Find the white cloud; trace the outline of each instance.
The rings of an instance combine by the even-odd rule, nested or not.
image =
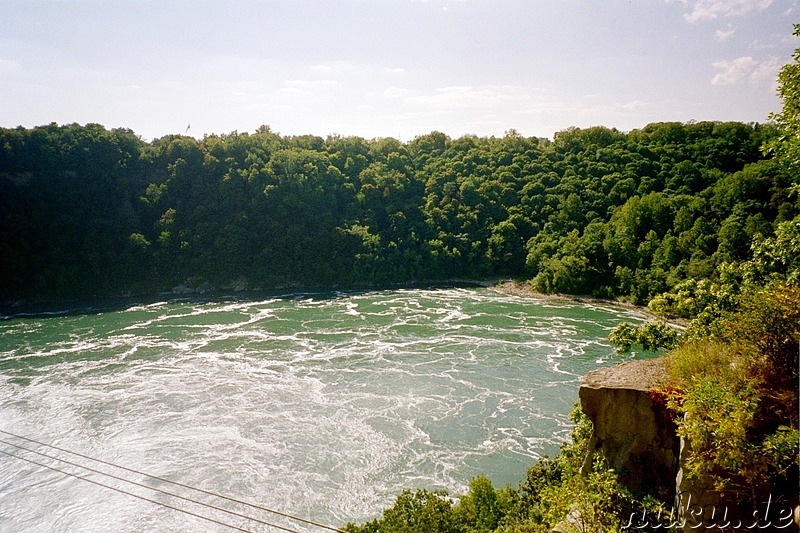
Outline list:
[[[684,14],[684,19],[690,23],[696,23],[700,21],[716,19],[720,17],[742,16],[754,11],[762,11],[770,6],[774,0],[695,0],[691,6],[691,11]],[[680,0],[685,6],[690,4],[685,0]]]
[[[383,95],[388,98],[401,98],[409,95],[410,91],[407,89],[395,87],[389,87],[384,91]]]
[[[779,72],[782,67],[783,63],[779,58],[773,56],[768,60],[760,62],[750,75],[751,82],[756,83],[760,83],[765,81],[777,83],[777,77]]]
[[[393,86],[383,92],[384,102],[375,101],[375,107],[366,119],[372,124],[385,124],[409,138],[426,131],[438,130],[454,137],[466,134],[485,135],[501,135],[510,128],[515,128],[525,135],[550,136],[553,132],[572,126],[584,127],[601,124],[628,129],[638,127],[647,122],[647,113],[654,108],[651,103],[636,99],[615,101],[607,96],[568,93],[549,86],[499,85],[454,85],[424,90],[403,90]]]
[[[284,80],[283,84],[287,87],[298,88],[304,88],[310,86],[311,82],[306,80],[296,79],[289,80]]]
[[[726,42],[735,34],[736,30],[729,24],[726,30],[716,30],[715,35],[716,39],[720,42]]]
[[[724,60],[713,63],[713,67],[723,70],[714,76],[710,82],[714,85],[731,85],[746,81],[756,85],[768,81],[774,81],[781,66],[780,58],[772,57],[767,60],[760,61],[748,56],[744,56],[731,60]]]
[[[14,72],[19,70],[19,65],[16,61],[4,59],[0,59],[0,73],[7,73]]]
[[[757,66],[758,62],[751,57],[747,56],[743,56],[730,61],[724,60],[713,63],[713,67],[723,71],[714,76],[710,82],[714,85],[730,85],[735,84],[746,78]]]
[[[647,108],[650,104],[647,102],[639,100],[635,100],[622,104],[618,106],[621,109],[628,111],[639,111]]]
[[[338,82],[335,80],[315,80],[293,79],[288,80],[284,80],[283,84],[287,87],[298,88],[311,88],[321,86],[327,86],[336,85]]]
[[[779,52],[791,50],[795,49],[794,42],[796,38],[792,33],[777,33],[777,32],[770,35],[764,35],[763,37],[755,39],[749,44],[749,49],[756,51],[775,51]]]
[[[514,104],[524,104],[541,99],[542,90],[537,88],[503,85],[484,85],[480,86],[452,86],[439,88],[432,94],[422,94],[407,97],[407,101],[412,104],[439,110],[489,108]]]

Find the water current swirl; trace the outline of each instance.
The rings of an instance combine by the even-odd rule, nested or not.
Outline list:
[[[185,299],[64,313],[12,316],[0,322],[0,429],[183,483],[225,494],[332,525],[372,518],[405,487],[443,488],[458,494],[474,475],[487,474],[496,485],[517,484],[537,456],[554,453],[569,431],[568,413],[576,400],[579,377],[593,368],[620,360],[604,339],[619,319],[638,321],[639,314],[611,306],[523,299],[482,289],[464,288],[291,295],[264,298],[207,300]],[[0,454],[0,531],[223,531],[222,527]],[[269,520],[299,531],[320,531],[269,515]],[[248,529],[271,531],[268,527],[225,519]],[[22,443],[5,435],[2,441]]]

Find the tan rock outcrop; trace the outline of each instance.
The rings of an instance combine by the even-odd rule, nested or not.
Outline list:
[[[632,489],[656,493],[666,501],[674,497],[680,447],[674,424],[659,392],[667,382],[667,376],[662,359],[632,361],[612,367],[602,368],[590,372],[583,378],[579,393],[582,411],[593,421],[593,432],[583,470],[589,469],[596,454],[600,453],[617,472],[622,483]]]

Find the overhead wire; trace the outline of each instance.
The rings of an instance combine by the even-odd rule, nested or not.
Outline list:
[[[190,498],[148,485],[127,479],[83,465],[50,455],[15,444],[0,439],[0,443],[4,444],[29,452],[79,468],[133,485],[150,490],[172,497],[225,513],[286,531],[296,533],[296,530],[289,529],[260,519]],[[85,477],[75,476],[81,479],[87,480]],[[18,458],[22,458],[21,456],[13,455]]]
[[[1,433],[39,445],[112,467],[165,483],[191,490],[210,496],[270,513],[279,516],[338,533],[346,533],[341,529],[334,527],[263,506],[258,504],[235,498],[154,475],[70,450],[51,444],[43,442],[0,429]],[[83,469],[92,470],[87,467],[79,465]],[[153,490],[159,490],[152,487],[147,487]],[[204,505],[202,502],[194,502]],[[65,462],[63,459],[57,459]],[[103,473],[104,475],[113,476]]]
[[[213,518],[202,515],[161,502],[102,483],[97,481],[38,462],[0,449],[0,453],[45,468],[52,470],[61,474],[79,479],[108,489],[152,503],[173,510],[187,514],[226,527],[240,531],[248,532],[249,530],[217,520]]]

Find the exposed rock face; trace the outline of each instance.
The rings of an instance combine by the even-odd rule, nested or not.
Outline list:
[[[665,500],[671,500],[675,494],[675,482],[679,464],[680,441],[676,434],[676,427],[657,391],[666,384],[667,376],[662,359],[653,359],[627,362],[618,366],[598,369],[587,374],[583,379],[579,391],[582,411],[593,421],[593,431],[588,455],[583,468],[589,468],[595,452],[600,453],[619,474],[621,482],[632,489],[655,492]]]
[[[620,482],[632,489],[656,493],[664,503],[672,501],[677,520],[673,525],[685,531],[738,531],[745,529],[800,531],[792,522],[794,500],[773,494],[767,490],[725,493],[725,497],[715,490],[710,478],[689,478],[682,469],[693,454],[690,445],[676,435],[677,428],[666,408],[660,391],[668,381],[663,358],[628,362],[618,366],[598,369],[589,373],[583,378],[579,393],[582,411],[593,421],[593,431],[582,470],[590,469],[594,456],[601,454],[618,474]],[[555,531],[573,531],[568,518]]]

